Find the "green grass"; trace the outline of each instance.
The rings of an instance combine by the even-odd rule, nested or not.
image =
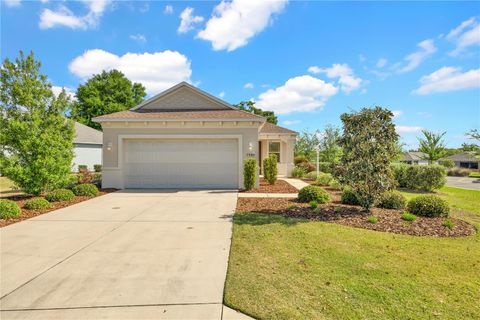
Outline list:
[[[14,185],[14,184],[11,180],[6,177],[0,177],[0,197],[6,197],[10,196],[23,194],[22,190],[17,190]]]
[[[480,178],[480,172],[471,172],[469,175],[469,177],[476,178]]]

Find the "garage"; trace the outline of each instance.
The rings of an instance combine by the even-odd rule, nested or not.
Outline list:
[[[238,140],[233,139],[131,139],[124,141],[124,183],[126,188],[238,188],[239,170]]]

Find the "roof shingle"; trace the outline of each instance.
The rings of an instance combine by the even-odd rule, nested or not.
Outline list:
[[[222,110],[213,109],[209,110],[156,110],[154,109],[150,110],[140,109],[138,110],[130,110],[118,112],[97,117],[92,120],[96,121],[121,120],[130,120],[128,119],[137,120],[149,120],[153,119],[158,120],[187,120],[191,119],[196,120],[204,119],[208,120],[237,119],[264,121],[264,118],[241,110],[228,109]]]
[[[265,122],[260,131],[260,134],[297,134],[297,132],[290,130],[286,128],[282,127],[266,122]]]

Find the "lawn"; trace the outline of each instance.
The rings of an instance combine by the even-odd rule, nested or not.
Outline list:
[[[6,177],[0,177],[0,197],[4,197],[18,195],[22,194],[24,193],[20,190],[15,190],[13,182]]]
[[[315,222],[251,213],[235,215],[232,245],[225,291],[225,304],[260,319],[469,319],[480,318],[480,306],[477,301],[480,296],[480,235],[461,238],[439,238],[399,235],[353,228],[324,222]],[[445,187],[440,190],[441,196],[446,198],[454,209],[454,216],[466,217],[480,227],[479,191]],[[405,192],[409,198],[418,193]]]

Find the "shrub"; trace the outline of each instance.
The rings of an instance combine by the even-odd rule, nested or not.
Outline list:
[[[333,173],[332,167],[333,168],[332,164],[328,162],[319,162],[318,168],[319,166],[319,171],[327,173]]]
[[[278,173],[277,162],[277,156],[273,154],[263,160],[263,169],[264,177],[268,182],[268,183],[272,185],[276,183]]]
[[[300,190],[298,194],[298,198],[301,202],[305,202],[316,201],[316,202],[321,204],[326,203],[330,201],[330,195],[323,189],[319,187],[315,186],[306,186]]]
[[[88,171],[88,166],[86,165],[78,165],[78,172],[87,171]]]
[[[449,215],[450,209],[447,202],[443,199],[435,195],[424,195],[413,198],[409,201],[407,207],[408,211],[416,215],[430,217],[448,217]]]
[[[453,229],[455,225],[451,219],[446,219],[442,224],[442,226],[447,227],[449,229]]]
[[[413,214],[408,212],[406,212],[401,215],[401,219],[405,220],[406,221],[413,221],[417,219],[416,215]]]
[[[448,160],[449,159],[445,160],[439,160],[438,163],[448,169],[451,168],[453,168],[455,166],[455,162],[452,160]]]
[[[316,170],[316,166],[314,164],[307,162],[303,163],[298,164],[298,166],[303,168],[307,173],[310,172],[314,171]]]
[[[464,168],[452,168],[448,170],[447,175],[450,176],[457,176],[464,177],[469,176],[469,175],[472,171],[468,169]]]
[[[398,186],[402,188],[407,188],[408,181],[407,178],[407,172],[408,168],[412,166],[404,163],[395,163],[391,165],[392,172],[393,170],[394,177]]]
[[[378,217],[372,215],[367,218],[367,222],[374,224],[378,222]]]
[[[318,202],[314,200],[309,202],[310,208],[314,209],[318,207]]]
[[[472,178],[480,178],[480,172],[470,172],[468,176]]]
[[[328,186],[333,179],[332,175],[328,173],[319,173],[319,175],[315,182],[315,184],[322,186]]]
[[[309,173],[305,174],[305,179],[310,180],[316,180],[317,176],[317,171],[313,171],[311,172],[307,172]],[[300,169],[304,170],[303,168]]]
[[[80,184],[72,188],[73,193],[77,196],[94,196],[98,195],[99,192],[97,187],[93,184]]]
[[[410,189],[416,190],[427,191],[433,191],[434,189],[438,189],[444,186],[446,182],[446,171],[444,167],[439,165],[410,165],[406,172],[407,185],[405,186]]]
[[[75,196],[73,192],[71,190],[65,189],[58,189],[48,193],[45,197],[45,199],[50,202],[64,201],[68,201],[72,200]]]
[[[256,184],[257,170],[258,170],[257,166],[257,162],[255,158],[249,158],[244,160],[244,168],[243,172],[244,178],[244,187],[246,190],[250,190],[254,188]]]
[[[343,190],[341,197],[341,203],[345,204],[354,205],[359,205],[359,203],[358,199],[355,194],[350,188],[345,188],[347,189]]]
[[[44,198],[34,198],[36,199],[32,199],[25,202],[24,207],[24,208],[29,209],[43,209],[48,208],[51,206],[49,202]]]
[[[83,169],[79,171],[77,175],[77,181],[79,184],[92,183],[92,182],[95,178],[95,176],[96,174],[91,172],[87,169]]]
[[[330,187],[334,189],[341,190],[342,188],[342,186],[338,180],[334,179],[332,179],[329,184]]]
[[[301,178],[302,178],[306,175],[306,171],[303,167],[295,166],[292,171],[292,177]]]
[[[289,205],[287,208],[287,210],[292,210],[298,207],[296,206],[298,205]]]
[[[21,210],[17,203],[11,200],[5,199],[1,199],[0,202],[0,218],[3,219],[8,219],[17,217],[21,214]]]
[[[294,158],[294,164],[297,165],[301,163],[308,162],[309,162],[307,158],[304,156],[297,156],[295,157]]]
[[[102,165],[100,164],[95,164],[94,167],[94,171],[97,172],[101,172],[102,170]]]
[[[389,209],[401,209],[405,208],[407,200],[406,199],[400,192],[392,190],[393,191],[388,191],[383,194],[380,198],[378,205],[378,207]]]

